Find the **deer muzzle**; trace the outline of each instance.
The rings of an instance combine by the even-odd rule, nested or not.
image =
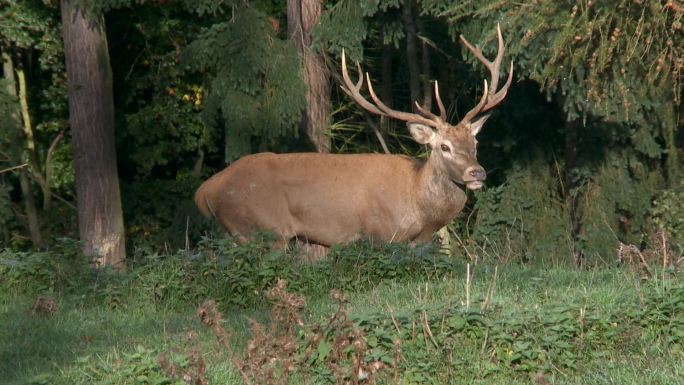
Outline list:
[[[486,180],[486,172],[483,167],[479,166],[473,166],[468,168],[465,173],[467,178],[464,178],[464,182],[467,188],[471,190],[475,190],[481,188],[483,185],[483,181]]]

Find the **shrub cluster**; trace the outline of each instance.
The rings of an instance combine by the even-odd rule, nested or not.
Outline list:
[[[30,253],[0,252],[0,287],[14,293],[43,294],[47,292],[61,292],[118,306],[133,298],[146,300],[160,306],[177,307],[195,306],[207,299],[213,299],[225,306],[249,307],[263,302],[263,292],[274,286],[278,279],[288,280],[291,291],[312,296],[326,295],[332,289],[356,289],[368,287],[382,280],[410,280],[423,275],[442,277],[461,269],[461,265],[439,253],[437,249],[429,246],[414,248],[399,244],[373,243],[369,241],[361,241],[349,246],[331,249],[327,258],[314,263],[304,262],[296,251],[270,251],[263,239],[252,243],[240,244],[229,238],[207,239],[201,241],[196,249],[163,254],[140,251],[129,265],[129,273],[123,274],[108,270],[96,270],[89,259],[80,255],[78,243],[66,242],[60,247],[48,252]]]

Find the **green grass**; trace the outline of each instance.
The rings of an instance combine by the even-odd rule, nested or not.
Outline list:
[[[84,306],[74,298],[58,298],[58,312],[53,316],[33,317],[29,315],[33,300],[30,296],[3,297],[0,306],[0,339],[5,342],[0,345],[0,371],[3,381],[21,383],[35,375],[52,372],[67,367],[77,358],[87,355],[107,354],[111,349],[129,350],[141,343],[152,346],[162,345],[165,339],[177,331],[192,325],[191,312],[171,312],[149,308],[136,304],[120,309],[111,309],[106,307]]]
[[[438,259],[397,259],[397,255],[413,252],[403,248],[378,249],[361,245],[313,265],[303,265],[286,257],[280,260],[265,254],[235,270],[227,264],[157,258],[135,265],[126,276],[107,276],[77,268],[82,280],[44,271],[55,266],[36,268],[4,269],[0,288],[0,384],[86,384],[171,383],[157,361],[159,353],[166,352],[188,367],[188,349],[196,345],[203,353],[209,383],[241,383],[240,376],[209,328],[201,325],[195,311],[206,298],[218,298],[233,348],[240,354],[250,337],[248,319],[269,321],[269,305],[261,294],[281,272],[288,277],[290,287],[308,298],[304,314],[307,324],[324,323],[336,309],[327,292],[341,286],[349,296],[348,313],[373,346],[372,354],[392,360],[392,339],[402,339],[402,358],[397,366],[401,383],[508,384],[548,383],[553,384],[684,384],[684,286],[680,275],[644,280],[627,268],[606,268],[586,271],[562,267],[539,267],[514,264],[497,265],[492,262],[472,267],[469,309],[467,305],[466,266],[461,262]],[[58,310],[54,316],[32,316],[29,311],[37,295],[46,293],[57,300]],[[323,383],[330,378],[321,362],[307,363],[308,383]]]

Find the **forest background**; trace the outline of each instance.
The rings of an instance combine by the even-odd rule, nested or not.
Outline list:
[[[449,226],[456,254],[463,243],[475,244],[501,257],[530,261],[547,259],[592,265],[611,263],[621,242],[644,249],[664,235],[680,254],[684,245],[684,217],[682,75],[684,64],[683,8],[680,2],[648,0],[594,1],[529,1],[369,0],[313,1],[107,0],[95,1],[0,0],[0,48],[4,64],[0,97],[0,247],[16,251],[49,248],[67,237],[88,243],[84,219],[103,203],[95,196],[89,206],[76,201],[76,192],[93,184],[74,168],[74,155],[96,151],[108,140],[86,135],[69,124],[70,78],[69,53],[87,40],[64,32],[62,24],[67,8],[104,32],[94,38],[108,62],[82,71],[104,72],[102,87],[111,86],[113,113],[99,116],[111,120],[114,176],[120,189],[120,210],[111,211],[127,242],[117,258],[123,259],[126,251],[187,248],[217,227],[199,217],[191,197],[200,182],[244,154],[262,151],[392,152],[422,157],[425,150],[411,141],[403,125],[363,113],[339,88],[341,49],[369,71],[382,99],[396,109],[410,111],[413,99],[428,107],[432,106],[431,82],[438,81],[451,121],[456,121],[475,104],[482,87],[483,69],[457,41],[461,33],[493,57],[496,25],[500,24],[506,43],[505,61],[513,60],[515,78],[505,102],[494,114],[480,135],[479,161],[488,171],[487,188],[471,196],[466,212]]]

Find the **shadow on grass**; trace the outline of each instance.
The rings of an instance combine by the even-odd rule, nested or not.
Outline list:
[[[34,317],[29,314],[32,302],[29,297],[0,298],[0,372],[0,377],[4,384],[29,383],[38,376],[48,376],[68,366],[81,356],[103,354],[116,349],[128,350],[136,345],[161,345],[173,335],[198,325],[193,309],[177,312],[171,312],[155,309],[151,306],[130,306],[125,309],[112,309],[101,307],[83,307],[71,302],[61,301],[56,315]]]

